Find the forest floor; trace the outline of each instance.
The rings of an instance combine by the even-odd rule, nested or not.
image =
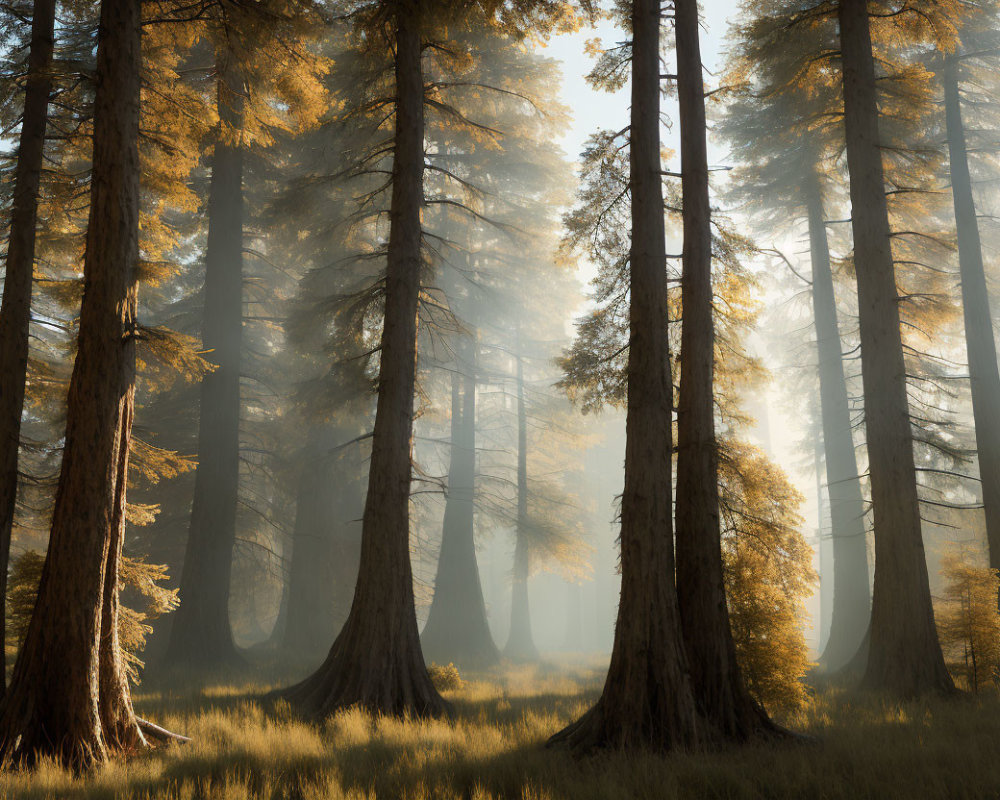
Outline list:
[[[666,756],[609,754],[583,759],[543,748],[546,738],[585,711],[600,693],[601,671],[596,665],[514,667],[471,678],[462,688],[445,693],[454,708],[453,718],[433,721],[399,721],[348,710],[319,726],[296,720],[285,706],[273,707],[259,699],[268,686],[219,684],[202,689],[159,688],[144,684],[134,693],[138,712],[147,719],[191,737],[191,743],[164,747],[125,761],[119,760],[78,779],[49,763],[31,773],[0,775],[0,798],[143,798],[309,800],[451,800],[586,800],[738,798],[1000,798],[1000,700],[994,695],[891,706],[827,686],[817,691],[808,709],[791,724],[811,737],[806,743],[749,747],[709,753],[679,753]]]

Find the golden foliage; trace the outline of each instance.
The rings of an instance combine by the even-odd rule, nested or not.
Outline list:
[[[985,681],[997,682],[1000,677],[1000,610],[997,605],[1000,594],[1000,573],[984,565],[973,563],[961,553],[951,553],[944,558],[941,574],[946,583],[941,601],[937,605],[936,620],[940,639],[950,669],[956,677],[964,679],[969,689],[977,693]]]

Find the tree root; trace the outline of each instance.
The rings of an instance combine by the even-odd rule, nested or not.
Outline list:
[[[192,740],[190,738],[167,730],[144,719],[136,717],[136,722],[140,730],[147,739],[158,742],[163,743],[175,742],[180,743],[188,743]]]

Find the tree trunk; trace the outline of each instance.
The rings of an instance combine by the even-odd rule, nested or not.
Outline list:
[[[630,343],[628,356],[625,482],[621,505],[621,591],[611,661],[602,696],[586,715],[552,738],[549,743],[567,745],[578,751],[602,747],[664,750],[696,744],[709,733],[696,708],[687,669],[675,588],[671,509],[671,416],[672,396],[667,328],[667,285],[660,146],[660,4],[658,0],[632,0],[633,37],[630,142],[630,172],[632,239],[630,258]]]
[[[990,567],[1000,570],[1000,426],[996,418],[1000,408],[1000,381],[989,296],[984,269],[981,241],[969,167],[959,87],[959,61],[957,56],[947,56],[943,72],[947,133],[954,208],[957,231],[962,300],[982,495],[984,505]]]
[[[725,737],[742,741],[774,730],[762,708],[749,695],[738,664],[730,626],[723,573],[714,410],[714,334],[712,275],[712,245],[704,97],[697,0],[674,1],[681,147],[684,239],[682,282],[683,317],[678,418],[678,441],[676,519],[677,589],[681,622],[695,700],[706,719]]]
[[[471,341],[460,346],[467,358],[460,359],[467,371],[465,375],[452,374],[452,404],[450,460],[447,497],[443,523],[443,532],[433,599],[421,638],[425,659],[443,664],[452,662],[463,668],[483,668],[499,663],[500,654],[493,640],[488,623],[475,546],[474,517],[476,455],[476,371],[475,346]]]
[[[508,639],[503,655],[512,661],[527,662],[538,661],[540,657],[533,639],[528,592],[528,583],[530,576],[530,556],[527,471],[527,418],[524,387],[523,362],[520,352],[520,337],[518,337],[517,372],[518,432],[517,504],[516,537],[512,576],[511,618]]]
[[[864,505],[854,446],[851,417],[843,361],[822,196],[818,178],[811,175],[807,188],[807,207],[812,269],[812,295],[817,343],[823,442],[826,466],[826,483],[830,506],[834,583],[830,633],[820,661],[826,671],[837,671],[846,666],[856,655],[867,630],[870,616],[870,590]]]
[[[0,632],[6,629],[7,574],[18,484],[18,456],[29,346],[29,328],[38,201],[47,121],[48,100],[51,92],[54,39],[55,0],[34,0],[31,35],[21,128],[17,153],[2,302],[0,309]],[[0,647],[0,697],[4,690],[6,671],[6,655]]]
[[[242,127],[244,96],[243,82],[227,64],[228,54],[217,57],[217,97],[220,131],[213,158],[209,195],[202,342],[215,369],[203,378],[200,390],[198,458],[190,525],[179,589],[180,604],[174,616],[166,661],[171,665],[214,667],[237,664],[241,661],[234,644],[229,614],[229,604],[239,486],[240,361],[242,332],[243,248],[243,149],[237,138]]]
[[[954,687],[943,660],[934,621],[920,521],[897,294],[881,152],[879,143],[876,81],[866,0],[840,0],[838,11],[841,35],[847,157],[850,178],[867,443],[875,530],[875,571],[868,659],[863,682],[866,687],[905,697],[932,691],[953,691]]]
[[[359,705],[374,712],[397,715],[438,715],[448,708],[430,681],[421,652],[415,609],[409,543],[409,514],[413,412],[417,347],[417,312],[423,262],[421,217],[424,160],[423,133],[424,86],[422,69],[421,0],[400,0],[394,4],[396,104],[394,154],[385,301],[376,417],[373,431],[368,490],[364,512],[359,574],[350,615],[322,665],[311,677],[281,693],[308,715],[325,716],[340,708]]]
[[[103,0],[99,25],[90,208],[77,353],[69,390],[65,444],[47,554],[36,605],[0,715],[0,745],[5,763],[29,763],[44,755],[78,769],[105,758],[109,750],[132,749],[145,743],[135,718],[117,647],[117,572],[123,532],[125,493],[134,393],[135,361],[136,266],[138,259],[139,162],[140,4],[135,0]]]
[[[320,434],[318,446],[307,447],[304,454],[297,498],[285,628],[282,640],[285,652],[297,655],[325,655],[324,648],[340,631],[349,610],[357,575],[359,541],[350,531],[353,521],[361,515],[355,483],[360,478],[348,474],[329,456],[336,438]]]

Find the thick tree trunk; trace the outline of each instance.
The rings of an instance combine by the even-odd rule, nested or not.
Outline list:
[[[518,443],[516,539],[512,575],[512,593],[510,626],[507,644],[504,649],[504,656],[514,661],[525,662],[538,661],[540,657],[533,638],[528,591],[528,583],[530,576],[530,556],[527,471],[527,415],[525,401],[523,369],[523,359],[518,351],[517,361]],[[520,352],[520,340],[518,336],[518,349]]]
[[[715,337],[713,317],[712,250],[705,111],[697,0],[674,0],[681,147],[684,238],[682,282],[683,317],[678,418],[678,446],[676,512],[677,589],[681,622],[695,700],[704,716],[726,738],[742,740],[774,731],[763,709],[749,695],[738,664],[730,626],[723,574],[714,409],[714,353]]]
[[[91,194],[77,354],[69,390],[65,446],[46,559],[35,608],[0,715],[0,745],[5,763],[26,763],[47,755],[78,769],[103,759],[110,750],[131,749],[144,744],[131,704],[117,646],[117,572],[123,532],[126,479],[134,393],[136,285],[138,249],[139,162],[140,6],[138,0],[104,0],[101,7],[97,63]]]
[[[336,437],[320,435],[318,447],[307,447],[304,455],[297,499],[285,627],[281,641],[285,652],[299,656],[316,654],[324,656],[327,645],[340,631],[347,616],[356,582],[360,540],[352,528],[362,512],[356,485],[357,477],[346,473],[330,455]],[[355,466],[359,472],[362,467],[359,459]]]
[[[921,530],[898,303],[879,136],[875,70],[866,0],[840,0],[838,11],[841,35],[847,157],[850,179],[867,441],[875,536],[875,571],[868,659],[863,684],[869,688],[899,696],[911,696],[932,691],[953,691],[953,684],[945,666],[936,631]]]
[[[383,333],[381,342],[379,383],[367,496],[363,520],[359,575],[350,616],[320,669],[304,681],[281,693],[308,715],[325,716],[340,708],[358,705],[379,713],[427,715],[442,714],[448,707],[430,681],[421,652],[415,609],[409,543],[409,514],[413,412],[417,347],[417,312],[423,262],[421,217],[424,160],[423,133],[424,86],[422,69],[421,0],[398,0],[394,8],[396,101],[394,155]]]
[[[671,413],[672,399],[667,332],[667,284],[660,148],[660,0],[632,0],[633,37],[630,142],[630,175],[632,230],[630,262],[630,342],[628,358],[625,482],[621,506],[621,591],[610,667],[602,695],[594,709],[550,740],[581,751],[601,747],[664,750],[697,744],[709,733],[696,708],[687,669],[675,589],[671,509]]]
[[[0,632],[6,629],[7,578],[12,529],[15,512],[18,481],[18,456],[29,346],[29,328],[38,202],[47,120],[48,99],[51,92],[54,39],[55,0],[34,0],[31,35],[21,128],[17,152],[2,302],[0,309]],[[6,671],[6,655],[0,647],[0,696],[4,690]]]
[[[168,664],[214,668],[240,662],[233,639],[229,613],[230,585],[234,551],[239,482],[240,364],[242,331],[243,249],[243,149],[234,139],[242,128],[244,93],[242,81],[226,64],[226,54],[217,58],[217,99],[221,128],[213,157],[209,196],[202,342],[215,369],[203,378],[200,391],[198,459],[190,525],[179,589],[180,604],[174,616],[166,659]]]
[[[826,484],[830,507],[833,554],[833,598],[830,633],[820,661],[826,671],[836,671],[846,666],[857,653],[868,627],[870,616],[870,590],[864,505],[855,452],[847,387],[845,377],[822,196],[818,179],[812,175],[807,188],[807,207],[812,269],[812,295],[818,355],[823,443],[826,467]]]
[[[467,370],[464,376],[452,374],[452,407],[450,460],[447,497],[443,523],[442,540],[432,602],[421,638],[425,659],[442,664],[453,663],[465,668],[480,668],[495,665],[501,657],[493,640],[488,623],[475,546],[474,523],[476,449],[476,406],[475,345],[470,342],[460,347],[467,357],[461,360]]]
[[[979,228],[969,168],[959,86],[959,61],[957,55],[945,58],[943,73],[947,130],[954,209],[956,221],[964,319],[979,466],[991,568],[1000,570],[1000,423],[996,420],[1000,409],[1000,381],[989,296],[985,275]]]

